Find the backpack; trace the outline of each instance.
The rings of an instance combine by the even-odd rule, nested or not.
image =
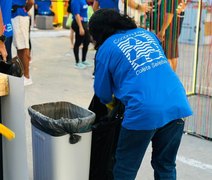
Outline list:
[[[71,8],[71,4],[72,0],[69,0],[67,10],[68,13],[72,13]]]

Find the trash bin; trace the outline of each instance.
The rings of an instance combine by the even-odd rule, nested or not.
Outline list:
[[[68,102],[53,102],[42,104],[34,105],[28,108],[28,111],[31,118],[32,130],[33,161],[33,168],[34,180],[88,180],[89,178],[90,155],[91,149],[91,141],[92,133],[91,128],[93,123],[95,119],[95,115],[93,112]]]

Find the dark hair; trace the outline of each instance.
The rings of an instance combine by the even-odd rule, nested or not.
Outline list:
[[[117,31],[126,30],[137,28],[136,24],[135,23],[129,16],[121,14],[113,9],[106,9],[102,8],[104,9],[100,9],[94,13],[91,17],[89,21],[89,31],[92,38],[95,42],[95,49],[98,49],[103,43],[106,39],[117,32]]]

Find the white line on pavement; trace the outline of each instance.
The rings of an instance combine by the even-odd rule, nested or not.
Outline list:
[[[212,165],[203,163],[194,159],[187,158],[182,156],[177,156],[177,160],[185,164],[195,167],[205,170],[212,170]]]

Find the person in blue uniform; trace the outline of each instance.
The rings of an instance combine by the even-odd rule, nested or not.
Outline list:
[[[75,33],[75,39],[73,51],[74,51],[75,61],[76,62],[74,67],[78,69],[84,69],[84,68],[92,66],[88,61],[86,61],[87,54],[88,48],[90,41],[90,37],[88,29],[88,5],[86,1],[87,0],[72,0],[71,3],[71,10],[73,17],[72,25],[71,26]],[[82,50],[82,57],[80,62],[79,53],[79,48],[81,44],[83,45]]]
[[[24,85],[30,85],[32,84],[32,80],[30,76],[29,70],[30,52],[29,34],[30,22],[30,18],[28,14],[28,12],[34,4],[34,0],[12,0],[12,16],[13,36],[13,43],[17,50],[17,54],[21,61],[22,61],[24,69]]]
[[[6,38],[5,45],[7,52],[8,56],[7,54],[7,60],[11,60],[12,58],[11,46],[12,44],[12,38],[13,34],[11,20],[11,14],[12,0],[0,0],[0,5],[2,13],[4,28],[4,35]]]
[[[35,0],[35,6],[36,14],[38,15],[53,16],[54,16],[54,13],[51,9],[51,1],[49,0],[42,1],[40,0]]]
[[[110,8],[114,9],[118,11],[119,10],[118,7],[118,0],[94,0],[93,8],[95,12],[97,10],[100,8]]]
[[[136,176],[149,143],[152,142],[152,155],[151,164],[154,170],[154,175],[155,179],[163,179],[176,180],[176,157],[183,133],[184,125],[184,118],[193,114],[183,86],[178,77],[169,64],[159,40],[156,35],[142,28],[137,28],[136,24],[129,16],[120,14],[114,10],[108,9],[100,9],[94,13],[89,22],[89,30],[97,50],[95,62],[96,66],[95,72],[94,89],[95,93],[102,103],[106,104],[112,101],[113,95],[123,103],[125,107],[125,111],[116,151],[114,171],[114,180],[134,180]]]

